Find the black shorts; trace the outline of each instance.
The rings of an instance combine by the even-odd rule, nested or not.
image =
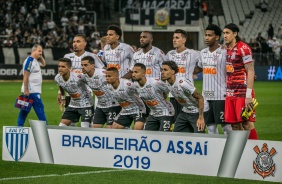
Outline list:
[[[93,115],[93,107],[78,108],[68,107],[67,107],[64,112],[61,119],[65,119],[70,120],[73,122],[78,122],[81,116],[81,122],[87,122],[91,123],[91,118]]]
[[[197,124],[196,125],[199,115],[199,113],[186,113],[182,111],[181,111],[177,117],[174,127],[173,132],[184,132],[205,133],[205,130],[201,131],[198,131]],[[204,118],[205,124],[206,124],[208,116],[208,111],[206,112],[204,112]]]
[[[183,106],[180,104],[178,102],[173,96],[172,98],[171,96],[170,101],[172,104],[174,108],[175,112],[174,118],[173,119],[173,123],[175,123],[178,115],[182,110]]]
[[[225,101],[226,100],[208,100],[209,105],[210,109],[209,108],[209,113],[207,121],[207,125],[212,124],[225,124],[224,117]]]
[[[118,117],[117,115],[114,121],[115,122],[120,125],[121,125],[125,127],[130,127],[132,123],[133,120],[135,125],[136,122],[141,122],[145,123],[146,118],[146,114],[142,113],[138,114],[124,115],[120,115],[119,113]]]
[[[121,110],[121,107],[119,106],[115,106],[107,108],[102,108],[96,107],[96,110],[94,115],[93,124],[102,124],[106,123],[108,125],[112,125],[115,117],[118,115]]]
[[[69,96],[65,96],[65,108],[67,108],[71,100],[71,97]]]
[[[165,116],[157,117],[150,115],[149,115],[146,120],[145,127],[144,125],[144,130],[159,131],[170,131],[171,124],[173,119],[173,116]]]

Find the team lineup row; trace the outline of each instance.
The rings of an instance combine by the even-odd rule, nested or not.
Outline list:
[[[90,127],[91,120],[93,128],[102,128],[106,122],[108,128],[129,128],[133,120],[135,130],[151,130],[170,131],[172,123],[174,123],[173,132],[191,132],[204,133],[206,126],[209,133],[218,133],[217,124],[221,124],[225,134],[232,130],[250,130],[250,139],[258,139],[254,125],[255,119],[255,110],[248,120],[242,119],[241,114],[243,108],[254,110],[252,99],[254,95],[253,85],[254,79],[254,67],[251,48],[239,39],[239,27],[232,23],[225,26],[223,31],[226,49],[218,44],[222,31],[217,25],[210,25],[206,28],[205,40],[208,47],[199,52],[185,47],[185,43],[188,36],[186,31],[179,29],[175,30],[173,36],[173,44],[174,50],[170,51],[165,55],[161,50],[152,45],[153,37],[152,32],[144,31],[140,34],[140,48],[136,53],[128,44],[118,42],[123,33],[118,26],[112,25],[108,27],[105,46],[101,43],[103,49],[96,55],[83,50],[87,44],[82,34],[75,36],[73,42],[74,53],[67,54],[59,60],[58,66],[59,74],[54,78],[60,89],[57,100],[61,107],[66,106],[59,126],[68,126],[76,122],[81,118],[81,127]],[[45,61],[42,56],[42,46],[35,45],[31,54],[24,63],[24,78],[22,90],[24,95],[39,96],[39,104],[44,106],[40,98],[42,79],[38,82],[38,70],[33,72],[34,68],[40,69],[40,64],[45,66]],[[203,71],[203,91],[201,95],[194,86],[193,75]],[[46,117],[41,117],[45,110],[33,104],[39,119],[46,121]],[[22,127],[28,112],[21,111],[18,120],[18,125]],[[94,102],[91,92],[95,94],[96,107],[93,120],[92,119]],[[40,88],[40,91],[32,91],[32,88]],[[25,117],[20,115],[26,113]],[[169,100],[166,99],[169,94]]]

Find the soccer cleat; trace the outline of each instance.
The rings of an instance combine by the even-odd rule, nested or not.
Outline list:
[[[252,101],[253,105],[252,109],[243,108],[242,112],[241,113],[241,117],[246,121],[248,121],[251,115],[258,105],[258,104],[257,100],[253,98]]]

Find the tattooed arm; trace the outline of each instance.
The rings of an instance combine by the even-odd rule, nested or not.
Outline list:
[[[202,95],[197,91],[197,88],[192,95],[198,102],[199,117],[197,121],[197,126],[199,131],[203,131],[205,129],[204,114],[204,99]]]

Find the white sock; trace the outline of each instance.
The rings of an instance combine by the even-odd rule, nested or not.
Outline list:
[[[59,126],[68,126],[65,124],[60,122]]]
[[[222,124],[222,129],[225,135],[228,135],[231,130],[232,132],[232,129],[231,124]]]
[[[88,122],[81,122],[81,127],[89,128],[90,127],[90,123]]]
[[[73,127],[77,126],[75,125],[77,124],[72,122],[69,126]]]
[[[217,128],[217,124],[209,124],[211,125],[207,125],[208,129],[208,134],[218,134],[219,133]]]

